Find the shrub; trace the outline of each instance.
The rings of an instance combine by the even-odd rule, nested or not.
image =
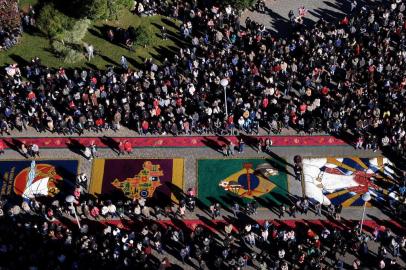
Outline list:
[[[77,9],[83,11],[80,17],[88,17],[92,19],[116,19],[120,10],[132,8],[131,7],[133,0],[83,0],[84,6],[83,8]]]
[[[18,27],[21,25],[21,20],[18,7],[18,1],[16,0],[0,0],[0,25],[3,26],[8,27],[11,29]]]
[[[55,9],[54,4],[46,4],[41,10],[38,17],[37,22],[38,29],[43,33],[49,37],[54,37],[61,34],[65,29],[70,29],[72,25],[73,20],[69,17]]]
[[[64,42],[71,43],[79,44],[85,36],[91,23],[92,22],[88,19],[83,19],[75,22],[72,28],[73,29],[63,31],[60,35],[59,35],[55,38],[59,39]]]
[[[69,64],[73,64],[84,60],[85,58],[84,54],[80,51],[71,46],[72,45],[62,43],[61,41],[55,40],[52,43],[52,47],[54,51],[55,54],[60,58],[62,58],[65,63]]]
[[[103,19],[108,18],[108,0],[86,0],[85,3],[84,14],[83,12],[82,17],[88,17],[92,19]]]
[[[141,24],[135,31],[135,40],[134,45],[139,46],[148,46],[154,43],[155,39],[155,33],[153,30],[151,25],[147,24]]]
[[[116,0],[117,5],[121,8],[119,9],[130,9],[132,6],[134,1],[132,0]]]
[[[62,43],[62,42],[58,40],[54,40],[51,45],[54,52],[56,54],[60,57],[66,54],[67,53],[67,49],[66,45]]]
[[[72,64],[85,60],[85,57],[83,53],[77,50],[71,49],[69,49],[63,60],[64,62],[68,64]]]

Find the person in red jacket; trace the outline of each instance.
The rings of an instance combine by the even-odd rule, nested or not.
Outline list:
[[[130,141],[126,140],[124,142],[124,149],[126,153],[127,151],[127,154],[131,154],[132,152],[132,145]]]

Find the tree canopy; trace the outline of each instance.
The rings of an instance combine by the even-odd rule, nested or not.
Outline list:
[[[19,27],[21,23],[21,19],[20,17],[18,5],[18,1],[16,0],[0,0],[0,25],[3,26],[11,28]]]

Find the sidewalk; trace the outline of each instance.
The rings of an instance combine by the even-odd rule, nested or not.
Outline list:
[[[11,130],[10,135],[4,134],[0,137],[7,138],[20,138],[33,137],[37,138],[58,137],[99,137],[103,136],[114,137],[139,137],[143,138],[148,137],[175,137],[171,134],[161,135],[153,135],[148,133],[147,135],[141,135],[137,132],[126,127],[121,127],[120,131],[114,131],[110,129],[98,133],[93,131],[89,131],[85,130],[83,135],[79,136],[75,133],[71,135],[66,135],[54,133],[48,131],[40,133],[33,128],[28,126],[28,129],[23,132],[19,132],[16,130]],[[302,133],[298,134],[293,128],[287,129],[284,128],[280,134],[271,134],[272,137],[283,136],[310,136]],[[178,137],[208,136],[215,136],[212,134],[206,134],[200,135],[196,133],[192,133],[191,135],[179,135]],[[261,136],[267,136],[268,134],[267,130],[260,128],[258,135]],[[325,136],[329,134],[323,132],[321,133],[313,133],[313,135]],[[239,133],[249,135],[244,132],[240,132],[236,129]]]

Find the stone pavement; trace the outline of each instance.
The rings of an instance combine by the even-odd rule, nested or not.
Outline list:
[[[242,24],[245,25],[246,18],[249,17],[259,23],[264,24],[267,28],[281,36],[286,36],[291,29],[290,23],[288,17],[288,13],[292,9],[297,17],[299,7],[304,6],[308,11],[304,19],[305,25],[310,25],[322,18],[328,21],[335,21],[338,19],[343,17],[345,13],[349,12],[350,8],[350,0],[269,0],[265,0],[265,4],[268,9],[265,13],[261,13],[251,10],[247,10],[242,14],[241,19]]]
[[[48,131],[39,133],[32,127],[28,127],[27,131],[21,132],[16,131],[18,130],[12,130],[9,135],[4,133],[0,138],[33,138],[40,137],[38,138],[55,137],[71,137],[78,136],[77,132],[71,135],[65,135],[54,133]],[[102,132],[97,133],[93,131],[86,131],[80,136],[85,137],[99,137],[103,136],[112,137],[156,137],[156,135],[149,134],[141,135],[137,132],[126,127],[121,127],[120,131],[114,131],[110,129]],[[290,128],[291,129],[282,129],[281,135],[306,135],[302,133],[298,134],[294,129]],[[258,135],[268,135],[267,130],[260,128]],[[322,132],[320,133],[313,133],[313,135],[329,135],[326,133]],[[201,136],[208,135],[206,136],[215,135],[210,133],[211,134],[202,134]],[[192,134],[192,136],[199,136],[199,134]],[[162,136],[173,136],[168,134]]]
[[[197,187],[197,160],[207,158],[224,158],[221,152],[216,151],[209,147],[187,148],[139,148],[135,147],[131,157],[138,158],[185,158],[184,185],[184,191],[191,187]],[[379,156],[380,152],[364,151],[355,151],[353,147],[349,146],[336,146],[332,147],[274,147],[270,156],[276,157],[280,157],[284,159],[289,163],[293,164],[293,157],[299,153],[304,157],[337,156],[351,156],[356,155],[364,157],[372,157]],[[91,174],[92,164],[82,156],[64,148],[65,149],[42,149],[40,159],[56,159],[71,158],[79,160],[79,172],[85,172],[90,178]],[[270,155],[263,153],[258,153],[256,149],[247,147],[244,153],[234,155],[238,158],[269,158]],[[292,196],[302,196],[302,191],[300,182],[296,181],[290,174],[288,178],[289,191]],[[8,149],[4,155],[0,156],[0,159],[8,160],[24,159],[18,152]],[[117,154],[108,148],[102,148],[98,150],[99,157],[112,158],[117,157]],[[292,168],[288,166],[288,171],[293,174]]]

